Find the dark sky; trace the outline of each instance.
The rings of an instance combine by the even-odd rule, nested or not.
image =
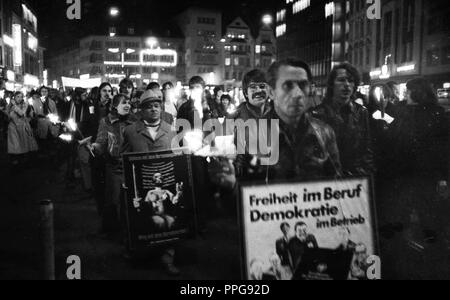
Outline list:
[[[67,4],[65,0],[29,0],[33,4],[38,15],[39,29],[39,35],[42,45],[47,49],[46,56],[51,55],[62,48],[74,45],[79,37],[89,34],[93,34],[107,22],[108,8],[115,5],[121,9],[121,18],[133,22],[141,33],[143,29],[157,31],[163,29],[170,24],[170,19],[185,9],[191,6],[199,6],[220,9],[223,13],[223,21],[226,25],[237,16],[242,16],[252,28],[258,28],[263,13],[274,13],[278,0],[265,1],[257,0],[164,0],[160,1],[150,0],[81,0],[82,6],[82,21],[69,21],[66,17]]]

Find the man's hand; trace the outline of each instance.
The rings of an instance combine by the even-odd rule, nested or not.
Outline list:
[[[141,208],[140,207],[140,200],[133,200],[133,204],[135,209]]]

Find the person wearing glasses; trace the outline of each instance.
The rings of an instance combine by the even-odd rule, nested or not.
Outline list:
[[[365,107],[355,102],[357,89],[361,81],[361,77],[357,69],[349,63],[342,63],[333,68],[328,78],[326,95],[323,103],[314,109],[312,115],[331,126],[335,132],[344,175],[351,176],[357,176],[373,174],[375,170],[374,155],[372,149],[369,118],[369,112]]]
[[[244,96],[246,101],[239,106],[234,114],[230,116],[231,119],[245,121],[254,120],[269,119],[274,107],[269,100],[269,86],[265,72],[258,69],[254,69],[246,74],[243,79],[243,86]],[[265,175],[265,170],[261,167],[259,154],[249,153],[249,144],[250,140],[256,141],[258,137],[259,129],[258,121],[255,128],[250,127],[249,136],[242,134],[236,134],[236,145],[237,149],[245,149],[246,154],[241,154],[237,156],[235,165],[238,177],[256,180],[263,179]],[[257,138],[252,139],[250,135]]]
[[[323,122],[311,116],[309,112],[312,105],[311,94],[312,73],[308,64],[300,60],[288,59],[273,63],[268,72],[269,96],[274,101],[274,109],[271,115],[272,126],[276,126],[273,121],[278,119],[279,125],[279,141],[272,141],[272,151],[279,151],[278,161],[275,165],[267,166],[266,181],[285,179],[300,179],[300,180],[339,176],[341,172],[341,165],[335,135],[333,129]]]

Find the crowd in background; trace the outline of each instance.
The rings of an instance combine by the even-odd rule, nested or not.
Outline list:
[[[8,153],[10,164],[17,169],[25,168],[37,160],[56,167],[64,164],[67,168],[66,182],[73,185],[75,177],[82,178],[84,189],[94,195],[105,233],[120,230],[123,213],[121,209],[121,187],[123,182],[122,153],[169,150],[180,120],[187,120],[194,128],[196,120],[222,119],[259,120],[279,120],[279,159],[276,164],[268,166],[261,163],[267,153],[256,154],[248,152],[249,136],[239,141],[247,151],[231,160],[227,158],[194,158],[195,186],[203,186],[198,192],[200,223],[212,215],[212,211],[225,207],[233,214],[235,210],[236,181],[257,180],[273,181],[287,179],[344,178],[350,176],[373,176],[375,183],[378,226],[381,237],[381,250],[392,277],[402,274],[396,266],[396,257],[404,251],[403,245],[393,249],[384,245],[418,232],[422,240],[450,239],[449,203],[441,200],[448,197],[447,181],[449,177],[449,124],[444,109],[439,106],[436,96],[427,80],[419,78],[408,81],[406,96],[399,95],[398,85],[394,82],[372,86],[367,97],[357,92],[361,81],[360,73],[352,65],[345,63],[335,66],[329,76],[326,95],[319,106],[309,99],[314,94],[311,70],[306,63],[296,60],[285,60],[273,64],[268,71],[254,70],[245,75],[242,88],[245,99],[244,103],[236,103],[227,91],[217,86],[212,95],[206,88],[205,82],[199,75],[190,79],[188,92],[177,90],[170,81],[160,86],[156,81],[137,91],[131,79],[123,79],[117,91],[107,82],[94,89],[54,90],[44,87],[29,93],[3,91],[0,104],[0,143],[2,153]],[[174,264],[175,249],[169,248],[161,253],[162,260],[170,274],[180,273]]]

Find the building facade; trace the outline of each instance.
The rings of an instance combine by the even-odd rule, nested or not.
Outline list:
[[[278,55],[278,59],[295,58],[301,59],[310,65],[314,76],[314,80],[318,87],[325,87],[326,79],[333,65],[344,60],[347,48],[346,40],[348,27],[347,23],[346,14],[348,7],[346,1],[312,0],[280,0],[279,8],[277,12],[276,25],[277,47]]]
[[[250,27],[239,17],[238,17],[226,27],[226,31],[222,40],[223,46],[223,53],[225,69],[224,80],[225,89],[242,88],[242,80],[246,73],[256,68],[267,71],[270,66],[276,59],[277,52],[276,45],[276,39],[273,30],[269,25],[265,25],[259,29],[256,39],[252,35]]]
[[[255,60],[254,64],[256,68],[262,69],[264,70],[268,70],[271,64],[276,61],[277,57],[277,43],[273,28],[268,25],[263,25],[260,29],[257,37],[255,40]]]
[[[254,68],[255,52],[254,50],[255,46],[255,42],[251,34],[249,26],[240,18],[237,18],[227,26],[225,34],[222,40],[223,44],[224,69],[225,71],[224,77],[225,81],[224,82],[227,89],[235,87],[240,87],[243,78],[247,72]]]
[[[437,88],[442,88],[444,84],[450,82],[450,22],[448,16],[450,12],[447,1],[437,0],[432,1],[416,0],[383,0],[381,8],[382,15],[380,20],[370,20],[366,17],[367,5],[365,0],[352,1],[349,17],[350,30],[348,60],[354,64],[362,71],[365,84],[393,81],[398,82],[401,87],[401,95],[405,90],[407,81],[413,78],[421,76],[427,77]]]
[[[77,47],[66,49],[59,54],[50,59],[48,63],[51,83],[55,81],[61,86],[61,77],[76,78],[89,80],[97,78],[117,86],[121,80],[128,77],[139,87],[152,81],[164,82],[169,81],[174,82],[184,80],[184,38],[121,36],[114,36],[89,36],[80,40]]]
[[[224,79],[224,68],[222,51],[221,47],[222,25],[222,13],[218,11],[199,8],[190,8],[177,16],[176,21],[182,32],[185,38],[184,42],[186,51],[185,55],[186,69],[186,80],[192,77],[198,75],[203,77],[208,85],[221,85]]]
[[[43,53],[44,49],[39,46],[38,33],[38,21],[35,13],[27,2],[14,0],[2,0],[0,6],[1,43],[0,44],[0,65],[3,77],[7,79],[6,88],[11,90],[36,88],[43,83]]]

